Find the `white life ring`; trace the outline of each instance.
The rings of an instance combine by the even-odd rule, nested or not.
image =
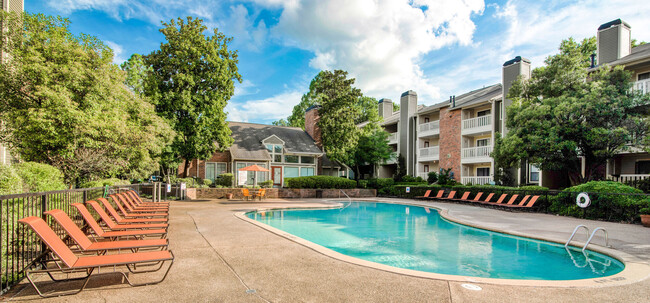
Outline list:
[[[591,202],[589,197],[587,193],[582,192],[582,193],[579,194],[576,199],[576,203],[579,207],[584,208],[588,207],[589,206]]]

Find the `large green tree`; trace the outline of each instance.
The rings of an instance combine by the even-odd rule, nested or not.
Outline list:
[[[351,152],[351,157],[348,158],[346,164],[355,169],[355,179],[358,183],[360,176],[360,168],[364,166],[371,166],[374,175],[376,172],[377,165],[386,161],[395,156],[395,154],[392,149],[388,144],[388,133],[381,128],[377,123],[369,123],[361,129],[361,133],[357,144]]]
[[[171,147],[172,154],[185,160],[184,177],[189,173],[189,162],[193,159],[205,159],[210,157],[216,149],[224,150],[232,144],[231,132],[226,121],[225,106],[234,93],[234,81],[242,81],[237,67],[238,59],[237,52],[229,50],[228,46],[232,40],[216,29],[208,36],[203,35],[207,28],[201,19],[189,17],[174,19],[167,23],[163,22],[163,27],[160,31],[164,34],[167,42],[161,43],[160,50],[155,51],[145,57],[145,65],[152,67],[145,83],[145,93],[156,106],[156,111],[163,117],[171,121],[176,134]]]
[[[123,62],[120,66],[122,70],[126,72],[126,76],[125,83],[133,92],[139,96],[144,96],[144,85],[147,75],[147,73],[151,71],[151,67],[146,65],[145,64],[144,59],[142,55],[136,53],[131,56],[127,61]]]
[[[646,113],[648,96],[644,96],[632,90],[631,74],[619,66],[612,68],[605,65],[589,73],[589,57],[596,49],[596,38],[588,38],[579,43],[571,39],[565,40],[560,44],[560,53],[548,57],[545,61],[546,65],[535,69],[530,79],[526,81],[521,79],[514,83],[509,96],[514,102],[507,110],[506,124],[508,131],[504,137],[496,140],[493,156],[499,166],[506,167],[527,160],[545,170],[558,170],[567,171],[573,184],[581,183],[599,178],[599,172],[608,159],[630,147],[627,143],[637,137],[636,143],[646,146],[645,140],[649,125],[643,117]],[[583,175],[580,157],[584,157],[586,165]]]
[[[2,51],[8,58],[0,67],[0,116],[3,126],[0,136],[22,160],[51,164],[61,170],[69,184],[88,179],[118,176],[128,178],[142,177],[156,170],[161,148],[169,142],[174,133],[167,123],[156,115],[153,106],[132,93],[123,83],[125,79],[124,73],[113,63],[113,51],[96,38],[85,34],[73,35],[69,29],[70,22],[66,19],[38,14],[27,14],[3,13],[1,22],[6,26],[2,33]]]

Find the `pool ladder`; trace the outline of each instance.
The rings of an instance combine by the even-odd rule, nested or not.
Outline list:
[[[347,205],[340,209],[344,209],[351,205],[352,202],[350,197],[341,189],[338,190],[345,195],[348,199],[349,201],[348,205]],[[340,199],[340,194],[339,197]]]
[[[579,225],[578,224],[571,235],[565,244],[565,248],[567,248],[571,241],[574,237],[578,230],[582,228],[586,230],[587,232],[588,238],[587,242],[583,246],[582,250],[583,254],[585,250],[592,240],[596,233],[599,230],[603,232],[605,236],[605,247],[608,247],[608,235],[607,231],[603,228],[602,227],[598,227],[595,229],[590,234],[590,231],[588,227],[584,225]]]

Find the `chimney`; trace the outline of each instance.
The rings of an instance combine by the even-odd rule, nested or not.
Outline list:
[[[414,172],[415,146],[414,144],[410,144],[407,142],[415,142],[415,128],[416,126],[412,119],[415,115],[417,110],[417,95],[415,91],[410,90],[401,94],[400,102],[399,138],[398,150],[400,155],[404,157],[408,174],[410,175]]]
[[[322,149],[322,133],[319,126],[318,127],[318,122],[320,119],[319,109],[322,108],[318,105],[315,105],[308,108],[305,112],[305,130],[312,138],[315,142],[318,147]]]
[[[616,19],[616,20],[603,24],[598,28],[597,39],[597,64],[600,65],[612,62],[628,55],[631,53],[631,26],[620,19]]]
[[[383,117],[384,119],[393,115],[393,105],[392,100],[384,98],[379,100],[378,104],[379,112],[379,116]]]
[[[502,105],[503,109],[503,113],[505,113],[505,109],[513,102],[509,99],[507,99],[508,94],[513,82],[521,76],[525,79],[529,79],[531,75],[531,64],[529,59],[523,58],[517,55],[515,58],[505,62],[502,68],[502,87],[503,101]],[[502,128],[504,136],[507,131],[505,128],[505,119],[501,119],[503,123]]]

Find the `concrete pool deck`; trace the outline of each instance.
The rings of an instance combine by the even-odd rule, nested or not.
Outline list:
[[[647,302],[650,297],[650,279],[614,286],[568,288],[552,287],[500,285],[477,283],[483,290],[477,291],[463,288],[460,282],[413,277],[340,261],[237,218],[234,213],[258,208],[331,206],[331,202],[316,199],[300,201],[272,200],[261,202],[234,203],[216,200],[201,202],[172,202],[170,212],[169,246],[177,258],[166,280],[157,285],[134,288],[122,283],[116,274],[92,278],[86,290],[77,295],[46,300],[50,302],[197,302],[394,302]],[[425,202],[430,206],[447,210],[450,217],[485,227],[566,241],[576,224],[585,224],[592,229],[599,225],[608,229],[611,247],[637,257],[647,263],[650,259],[650,229],[635,225],[585,220],[534,213],[516,213],[454,203]],[[28,283],[24,281],[6,296],[5,300],[15,301],[40,300]],[[386,201],[420,203],[414,200],[378,199]],[[598,236],[593,243],[600,244],[604,240]],[[78,285],[72,282],[56,285],[60,288],[66,284]],[[159,277],[154,273],[151,278]]]

